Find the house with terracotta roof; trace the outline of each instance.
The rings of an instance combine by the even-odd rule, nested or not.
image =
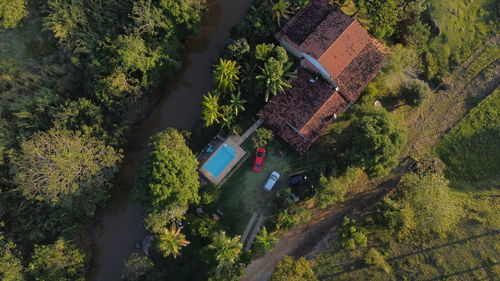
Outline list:
[[[298,153],[303,153],[316,141],[327,126],[357,100],[368,83],[373,79],[383,66],[388,51],[385,46],[369,35],[367,31],[357,21],[340,11],[325,0],[312,0],[310,4],[305,7],[289,20],[275,36],[282,46],[295,56],[301,60],[297,78],[290,81],[292,88],[287,89],[283,94],[273,97],[258,114],[268,127],[294,148]]]

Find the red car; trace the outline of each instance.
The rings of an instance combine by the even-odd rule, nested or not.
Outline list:
[[[263,166],[264,159],[266,154],[266,150],[264,148],[260,147],[258,149],[257,147],[256,154],[254,163],[252,169],[255,171],[261,171]]]

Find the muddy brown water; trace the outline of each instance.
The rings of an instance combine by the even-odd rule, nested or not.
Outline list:
[[[94,281],[116,281],[121,280],[123,262],[136,250],[135,243],[143,239],[147,234],[142,221],[143,211],[139,206],[129,200],[130,191],[133,186],[136,174],[141,162],[148,150],[147,143],[150,136],[168,127],[175,127],[185,129],[193,129],[199,121],[201,100],[203,95],[211,89],[211,65],[219,57],[221,49],[228,38],[230,28],[242,20],[252,0],[207,0],[208,9],[202,21],[202,30],[199,35],[189,38],[186,43],[186,48],[182,67],[177,74],[168,82],[165,90],[148,116],[133,127],[130,133],[130,144],[125,153],[125,159],[118,173],[117,178],[105,211],[92,230],[93,247],[93,262],[87,279]]]

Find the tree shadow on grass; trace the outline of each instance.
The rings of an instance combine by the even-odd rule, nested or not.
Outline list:
[[[438,152],[441,158],[446,165],[445,175],[450,181],[450,187],[457,190],[484,190],[500,188],[500,177],[498,173],[500,169],[500,162],[498,162],[500,150],[500,144],[498,140],[500,132],[499,128],[484,128],[472,134],[468,133],[475,128],[468,128],[457,132],[452,132],[449,138],[445,138],[438,148]],[[463,136],[460,134],[471,134],[467,136]]]
[[[470,236],[465,238],[448,243],[443,244],[419,250],[402,255],[391,257],[386,259],[387,262],[393,262],[397,260],[406,258],[412,256],[427,253],[431,251],[437,250],[442,248],[449,247],[456,244],[462,244],[468,242],[472,240],[479,239],[484,237],[489,236],[500,234],[500,229],[495,229],[482,234]],[[340,264],[335,265],[342,267],[347,270],[337,272],[332,274],[319,276],[322,279],[326,279],[331,278],[345,274],[350,273],[370,267],[364,263],[362,259],[359,259],[352,262]],[[429,281],[434,280],[441,280],[450,277],[470,272],[484,268],[494,266],[500,263],[491,263],[493,264],[484,265],[469,269],[461,271],[456,272],[452,274],[442,276],[427,280]]]
[[[448,279],[448,278],[461,275],[475,271],[488,268],[493,266],[500,265],[500,262],[495,262],[497,263],[494,263],[483,265],[468,269],[459,271],[449,274],[444,275],[429,279],[424,280],[426,281],[435,281]]]

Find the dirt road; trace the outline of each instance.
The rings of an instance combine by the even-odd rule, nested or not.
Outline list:
[[[399,180],[399,177],[396,177],[373,184],[371,189],[364,190],[353,194],[344,202],[324,211],[316,212],[313,217],[307,224],[296,227],[285,233],[280,239],[276,247],[263,257],[256,260],[247,267],[244,275],[241,281],[261,281],[268,280],[272,274],[277,263],[286,255],[298,257],[303,256],[309,258],[313,257],[316,253],[327,248],[335,232],[336,227],[344,216],[357,217],[362,215],[373,208],[374,204],[389,192]]]

